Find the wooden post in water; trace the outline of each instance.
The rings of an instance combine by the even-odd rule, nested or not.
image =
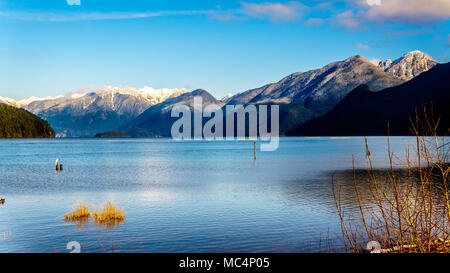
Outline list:
[[[55,164],[55,170],[58,171],[59,169],[59,163],[58,159],[56,159]]]
[[[63,169],[63,164],[60,164],[60,171],[64,170]]]
[[[256,162],[256,140],[254,143],[254,159]]]

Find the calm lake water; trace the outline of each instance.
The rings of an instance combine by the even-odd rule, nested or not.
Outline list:
[[[305,252],[318,250],[320,238],[330,238],[339,247],[340,227],[331,188],[332,176],[336,171],[352,169],[352,154],[359,168],[366,168],[364,138],[336,139],[325,137],[314,139],[285,137],[280,140],[279,150],[272,152],[257,152],[257,162],[253,161],[253,141],[225,141],[221,142],[193,141],[177,142],[167,139],[47,139],[0,140],[0,197],[7,200],[0,207],[0,252],[56,252],[70,252],[66,248],[67,241],[79,241],[83,252],[102,252],[120,249],[124,252]],[[86,224],[66,223],[61,215],[71,211],[78,200],[101,207],[108,199],[126,212],[126,220],[118,226],[110,228],[99,227],[90,221]],[[369,142],[375,166],[381,168],[389,166],[386,157],[387,137],[370,137]],[[407,146],[416,142],[414,137],[391,137],[391,151],[403,156]],[[57,157],[64,166],[64,171],[56,173],[53,166]],[[358,210],[352,198],[347,198],[344,205]],[[352,180],[344,178],[341,182],[350,189]]]

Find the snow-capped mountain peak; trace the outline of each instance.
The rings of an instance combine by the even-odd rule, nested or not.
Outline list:
[[[429,55],[418,50],[414,50],[405,54],[401,57],[393,61],[389,59],[385,61],[380,61],[377,65],[379,69],[392,75],[400,78],[405,80],[409,80],[430,69],[435,65],[436,65],[436,61]]]

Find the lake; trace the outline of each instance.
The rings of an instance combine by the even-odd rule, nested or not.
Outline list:
[[[317,252],[324,238],[330,238],[338,248],[340,243],[340,223],[336,212],[331,187],[333,173],[352,169],[353,154],[358,168],[366,168],[364,137],[352,137],[348,139],[288,137],[281,137],[278,150],[271,152],[257,152],[257,160],[253,161],[253,141],[175,141],[168,139],[28,139],[0,140],[0,198],[6,198],[6,203],[0,206],[0,252],[70,252],[66,248],[67,240],[80,242],[83,252],[102,252],[106,251],[139,252]],[[79,200],[85,202],[91,207],[103,205],[108,199],[125,211],[127,219],[119,225],[107,228],[96,225],[91,221],[83,224],[66,222],[62,215],[71,211]],[[369,143],[376,168],[388,167],[386,137],[370,137]],[[391,137],[391,150],[400,156],[404,154],[407,146],[415,143],[415,137]],[[56,158],[65,166],[63,171],[55,172],[54,163]],[[358,210],[350,195],[344,202],[346,206]],[[344,187],[352,188],[352,179],[340,179]]]

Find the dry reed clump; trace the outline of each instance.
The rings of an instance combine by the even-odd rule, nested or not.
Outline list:
[[[64,215],[64,218],[67,220],[77,220],[85,218],[88,218],[90,215],[89,209],[87,204],[83,202],[78,202],[76,205],[76,209],[73,211]]]
[[[125,213],[119,208],[115,206],[108,200],[100,213],[95,206],[93,212],[89,211],[89,208],[87,204],[82,202],[78,202],[74,211],[66,214],[64,216],[66,222],[75,222],[80,226],[88,223],[89,218],[93,219],[94,223],[101,227],[109,228],[121,224],[125,219]]]
[[[420,120],[416,110],[416,118],[412,123],[416,137],[416,142],[411,153],[408,147],[405,159],[397,158],[390,150],[390,140],[388,136],[388,156],[390,163],[390,167],[381,177],[373,167],[367,138],[366,143],[367,175],[365,179],[356,178],[354,168],[353,186],[359,211],[357,215],[352,215],[342,204],[341,189],[333,183],[333,193],[337,210],[341,223],[342,236],[346,252],[361,252],[368,251],[368,242],[374,241],[378,249],[370,248],[376,252],[411,253],[450,252],[450,191],[448,177],[450,170],[448,154],[448,138],[437,135],[439,120],[434,120],[424,108],[424,122]],[[397,167],[402,167],[407,173],[401,175],[396,171]],[[394,159],[400,161],[394,164]]]
[[[119,221],[124,220],[125,216],[124,212],[118,207],[114,206],[110,201],[107,201],[101,212],[97,211],[97,207],[94,207],[93,217],[94,221],[98,222]]]

